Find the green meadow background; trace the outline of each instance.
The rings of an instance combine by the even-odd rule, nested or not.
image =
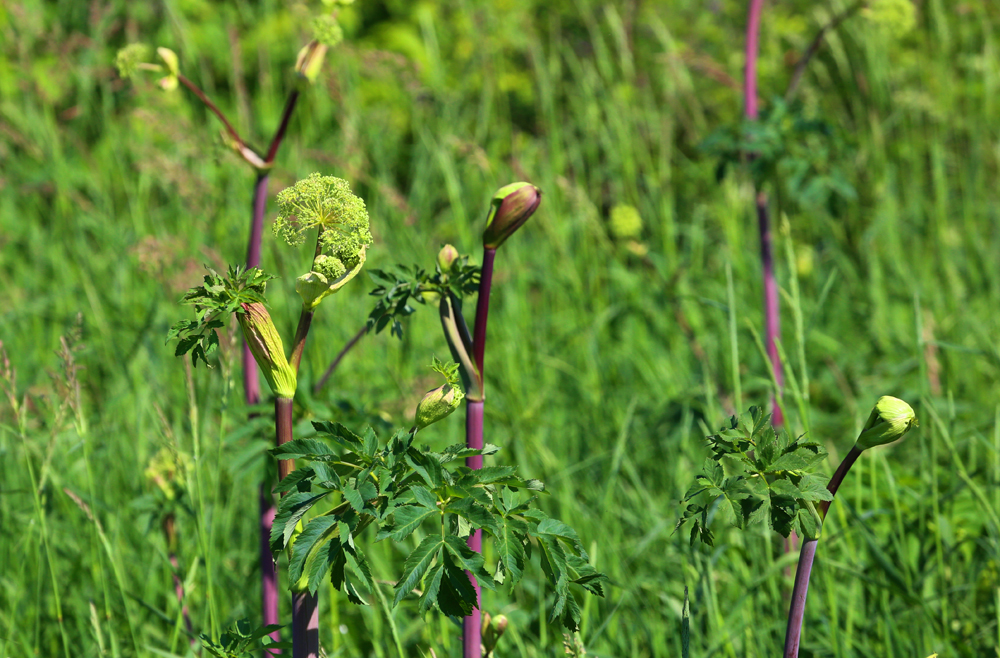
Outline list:
[[[577,644],[593,657],[681,656],[684,591],[690,599],[690,655],[702,658],[779,655],[795,558],[766,527],[742,533],[718,523],[715,548],[689,544],[686,532],[673,533],[683,494],[708,453],[703,438],[750,404],[768,405],[774,387],[758,341],[763,332],[761,269],[751,178],[738,164],[719,178],[718,159],[701,146],[716,130],[739,125],[746,2],[731,0],[361,0],[340,12],[346,41],[330,52],[318,82],[299,103],[271,179],[271,195],[314,171],[346,178],[368,204],[376,242],[367,264],[431,263],[442,242],[481,259],[479,237],[493,190],[515,180],[530,180],[545,192],[539,212],[498,252],[487,362],[486,438],[504,448],[495,458],[549,485],[541,507],[573,524],[610,582],[605,599],[586,599]],[[192,314],[177,301],[204,269],[244,261],[254,174],[221,142],[218,122],[187,91],[160,92],[152,76],[122,82],[112,64],[117,49],[135,40],[176,50],[184,72],[212,97],[253,145],[265,147],[294,82],[290,71],[320,3],[192,0],[8,0],[0,5],[0,335],[6,355],[0,429],[0,657],[190,656],[160,520],[166,511],[176,512],[177,555],[194,632],[216,634],[238,618],[260,619],[256,493],[273,433],[263,421],[246,421],[235,339],[226,342],[219,367],[189,371],[164,341],[169,325]],[[825,121],[829,130],[785,142],[787,157],[770,180],[787,383],[783,400],[790,431],[822,441],[831,452],[828,474],[847,451],[880,394],[910,400],[922,424],[900,443],[864,454],[841,490],[820,543],[806,617],[802,656],[996,656],[1000,633],[1000,197],[1000,4],[985,0],[882,1],[833,29],[804,74],[794,115],[776,126],[794,137],[794,117]],[[321,392],[299,394],[300,437],[317,417],[379,429],[409,425],[419,395],[436,384],[429,363],[448,354],[433,310],[419,307],[400,342],[386,333],[364,337]],[[435,612],[421,620],[414,605],[355,607],[328,588],[321,591],[322,644],[330,655],[396,658],[393,625],[408,656],[460,656],[460,627]],[[760,94],[765,110],[779,105],[797,62],[820,28],[850,3],[766,2],[761,29]],[[518,590],[488,596],[484,608],[511,618],[498,657],[563,656],[563,630],[546,622],[547,593],[537,563]],[[372,282],[362,276],[324,304],[313,326],[300,379],[310,387],[367,317]],[[294,283],[311,255],[278,245],[267,233],[262,263],[281,278],[268,287],[278,327],[290,337],[298,311]],[[144,471],[164,448],[191,458],[180,501],[170,502]],[[411,545],[373,544],[368,554],[387,594]],[[420,435],[439,448],[463,440],[460,413]]]

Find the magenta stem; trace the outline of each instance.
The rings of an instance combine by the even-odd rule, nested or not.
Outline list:
[[[790,605],[783,656],[787,658],[797,658],[799,649],[807,595],[818,539],[804,539],[801,546],[799,562],[797,567]],[[835,496],[845,476],[861,454],[861,450],[854,446],[839,466],[828,484],[828,491]],[[824,519],[832,501],[822,501],[818,509],[820,516]]]
[[[761,249],[761,255],[764,285],[765,324],[767,353],[773,369],[777,395],[783,390],[783,371],[777,347],[777,343],[780,332],[780,317],[778,291],[775,273],[773,253],[773,242],[766,195],[762,192],[758,192],[756,202]],[[783,426],[783,414],[776,400],[772,398],[772,424],[779,428]]]
[[[480,381],[480,391],[485,392],[484,359],[489,302],[496,249],[485,248],[484,252],[475,322],[473,332],[473,355]],[[481,658],[482,637],[481,588],[473,574],[467,572],[476,592],[476,608],[472,614],[463,619],[463,658]],[[483,437],[483,400],[475,401],[469,400],[467,404],[466,434],[468,447],[481,450],[484,444]],[[476,530],[470,536],[467,543],[472,550],[482,553],[482,530]],[[466,457],[466,464],[470,469],[477,470],[482,468],[483,460],[481,455]]]
[[[268,166],[272,164],[283,139],[298,99],[299,94],[298,90],[293,90],[289,95],[280,123],[272,140],[265,158],[265,162]]]
[[[766,194],[758,189],[756,197],[756,210],[759,228],[764,287],[765,325],[766,347],[776,382],[776,397],[783,389],[783,372],[777,348],[777,341],[780,334],[780,321],[778,292],[774,269],[772,236]],[[745,69],[743,93],[744,97],[745,116],[752,121],[756,121],[759,116],[757,86],[757,61],[758,57],[760,24],[764,0],[750,0],[745,47]],[[779,428],[783,426],[783,415],[775,397],[772,401],[772,424]]]
[[[481,627],[482,616],[481,611],[481,588],[473,573],[466,571],[476,591],[476,611],[463,619],[463,658],[481,658],[481,644],[482,640]],[[466,431],[467,437],[467,447],[482,450],[484,444],[483,437],[483,415],[484,403],[480,401],[469,401],[467,405]],[[467,544],[474,552],[482,553],[482,531],[478,528],[468,537]],[[474,470],[481,469],[483,464],[483,455],[475,455],[466,458],[466,466]],[[477,327],[479,315],[477,310]]]
[[[763,0],[750,0],[750,4],[746,36],[745,53],[744,97],[745,113],[748,119],[754,120],[758,119],[757,90],[757,63],[760,21],[762,12]]]
[[[473,337],[473,355],[481,380],[484,375],[484,358],[488,312],[496,249],[485,248],[484,253],[476,312]]]

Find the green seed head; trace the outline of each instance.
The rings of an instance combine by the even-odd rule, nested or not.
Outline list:
[[[887,444],[900,438],[911,428],[919,425],[918,421],[912,408],[903,400],[890,396],[882,396],[877,402],[857,440],[855,447],[862,451],[872,447]]]
[[[432,368],[446,377],[446,384],[427,392],[417,406],[415,418],[417,428],[421,429],[446,417],[456,410],[460,405],[465,396],[461,386],[457,363],[445,364],[435,359]]]
[[[498,190],[492,200],[483,237],[484,247],[488,249],[496,249],[512,234],[526,222],[536,210],[541,200],[541,191],[530,183],[520,182],[508,185]]]
[[[335,46],[343,40],[343,30],[336,18],[328,14],[324,14],[314,18],[311,25],[314,39],[321,44],[330,47]]]
[[[285,356],[282,340],[263,304],[255,302],[241,304],[243,312],[236,314],[249,348],[269,385],[273,393],[278,397],[290,399],[294,397],[296,388],[296,375]]]

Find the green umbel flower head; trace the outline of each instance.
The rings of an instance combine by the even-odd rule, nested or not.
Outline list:
[[[465,396],[461,386],[458,370],[459,366],[455,363],[444,364],[435,358],[431,368],[444,376],[446,380],[445,384],[427,392],[417,406],[415,417],[417,429],[421,429],[446,417],[456,410],[460,405]]]
[[[369,226],[369,217],[363,200],[352,193],[349,184],[343,179],[315,173],[278,194],[279,215],[273,227],[274,232],[292,246],[304,243],[306,231],[319,229],[320,253],[315,257],[310,272],[300,278],[297,287],[307,308],[312,309],[326,296],[337,290],[358,273],[366,258],[366,249],[373,241]]]
[[[900,438],[911,428],[920,425],[911,406],[902,400],[891,396],[882,396],[878,401],[856,442],[856,447],[862,451],[872,447],[887,444]]]
[[[541,191],[530,183],[520,182],[505,186],[497,191],[492,200],[483,237],[484,247],[488,249],[496,249],[512,234],[526,222],[536,210],[541,200]]]
[[[277,397],[290,399],[294,397],[297,383],[296,374],[286,358],[281,337],[274,325],[265,306],[258,302],[241,303],[242,312],[236,313],[248,346],[272,391]]]
[[[121,78],[128,79],[134,76],[140,69],[140,65],[144,63],[149,59],[151,52],[148,45],[140,43],[134,43],[126,46],[118,51],[115,60],[115,64]]]

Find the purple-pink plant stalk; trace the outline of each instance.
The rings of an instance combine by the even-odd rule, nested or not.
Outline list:
[[[797,658],[801,639],[801,633],[811,571],[815,556],[818,539],[803,539],[792,593],[783,654],[784,658]],[[828,484],[827,490],[835,496],[845,476],[863,451],[854,445],[841,463]],[[831,501],[822,501],[819,506],[819,516],[825,520]]]
[[[491,289],[496,248],[485,247],[484,252],[473,333],[473,358],[480,377],[480,381],[484,381],[484,359],[489,302]],[[463,658],[481,658],[481,626],[482,622],[481,603],[481,588],[473,574],[468,574],[475,589],[477,604],[475,610],[463,620]],[[469,400],[467,404],[466,435],[468,448],[480,449],[484,447],[483,430],[483,418],[484,404],[483,400]],[[482,532],[478,528],[468,537],[467,544],[474,551],[482,553]],[[466,457],[466,466],[474,470],[481,469],[483,464],[482,454]]]
[[[300,93],[296,90],[290,94],[279,125],[269,147],[265,161],[266,169],[259,170],[255,181],[250,234],[247,252],[246,268],[260,267],[261,259],[263,226],[267,200],[269,172],[282,142]],[[259,543],[262,593],[262,619],[264,625],[279,624],[279,601],[276,565],[270,552],[269,541],[271,528],[275,514],[275,505],[266,483],[261,483],[258,494],[260,539]],[[260,403],[261,398],[258,372],[256,364],[248,346],[244,340],[242,355],[243,383],[246,404],[251,407]],[[276,641],[281,638],[276,630],[270,637]]]
[[[776,395],[780,395],[783,385],[783,371],[777,348],[777,341],[780,334],[780,318],[778,292],[774,269],[773,242],[766,194],[761,190],[755,190],[756,211],[760,238],[764,288],[765,326],[766,347],[776,383]],[[751,121],[755,121],[759,118],[757,83],[757,62],[759,47],[759,34],[763,0],[750,0],[745,49],[744,104],[746,118]],[[773,409],[772,422],[775,427],[779,428],[783,426],[783,413],[774,398],[772,404]]]

